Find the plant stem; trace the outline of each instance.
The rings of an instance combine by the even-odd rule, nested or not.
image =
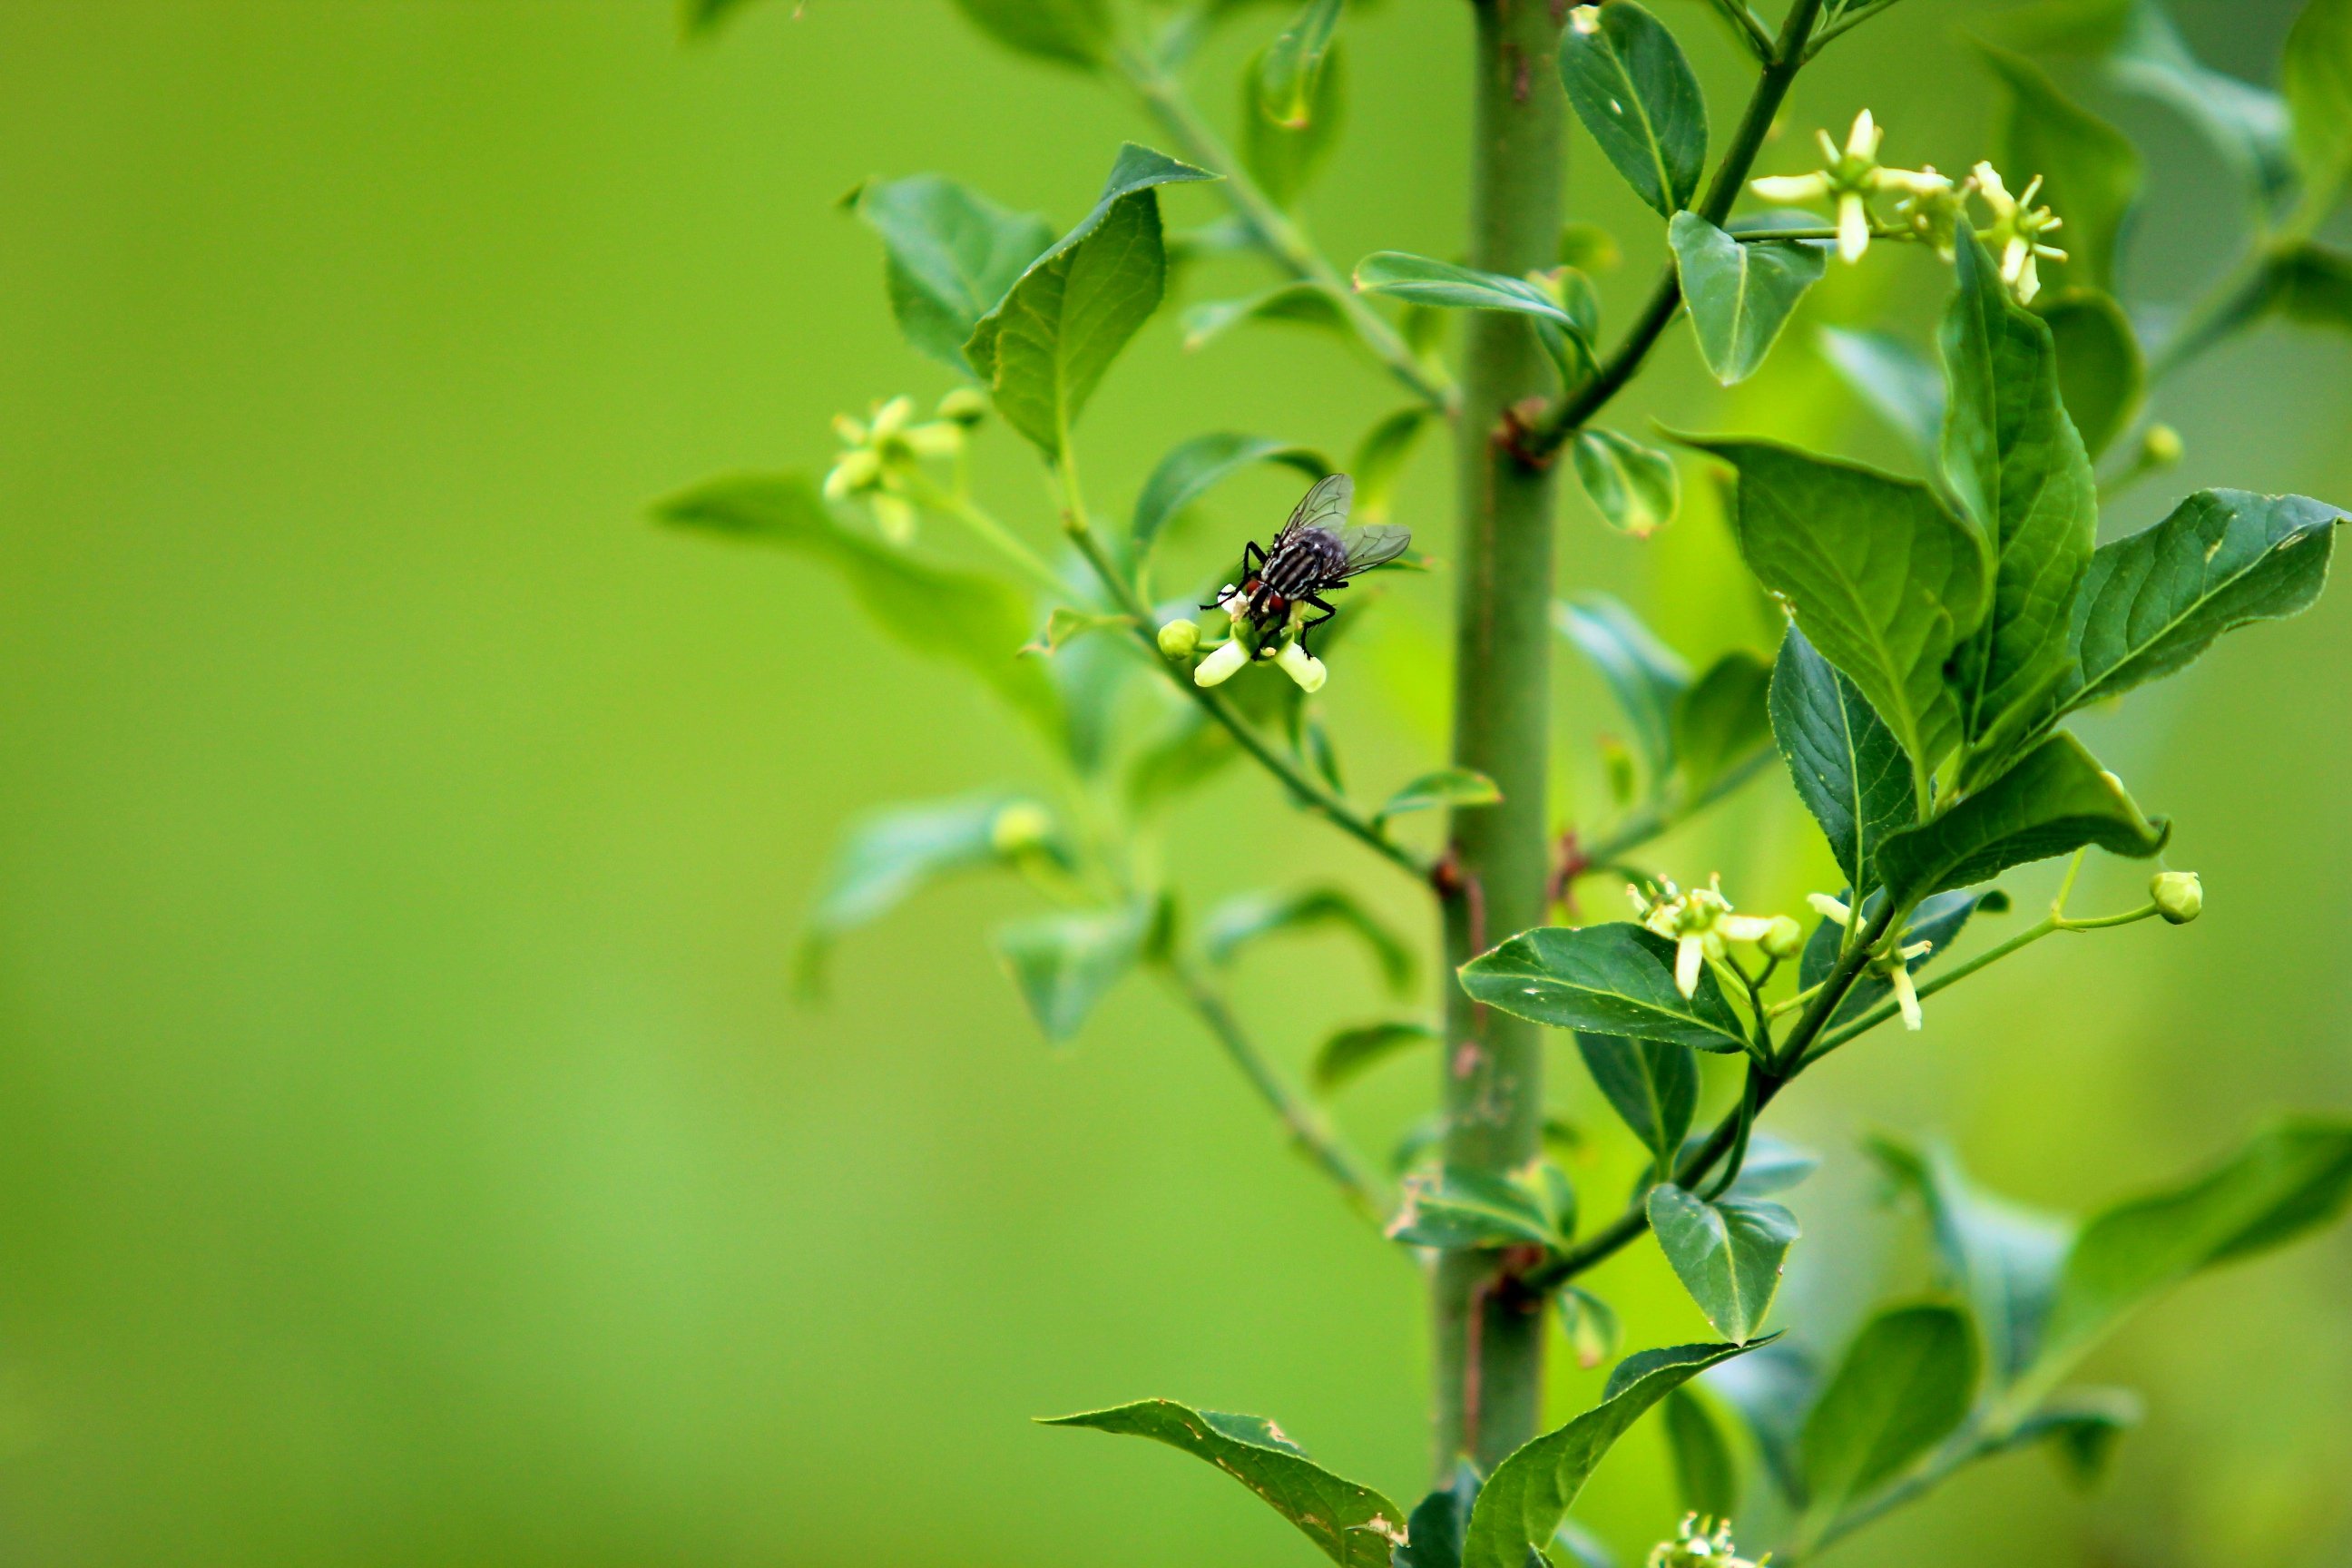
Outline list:
[[[1119,49],[1114,64],[1149,111],[1174,139],[1186,159],[1223,177],[1224,195],[1274,257],[1298,279],[1318,286],[1329,296],[1372,353],[1404,384],[1433,409],[1450,416],[1457,406],[1457,395],[1438,372],[1424,364],[1384,318],[1370,307],[1307,236],[1302,226],[1269,197],[1192,103],[1181,82],[1154,60],[1131,48]]]
[[[1554,498],[1550,474],[1506,450],[1507,416],[1521,401],[1544,395],[1551,374],[1533,331],[1518,318],[1475,311],[1465,321],[1461,416],[1457,428],[1458,571],[1454,763],[1494,779],[1503,802],[1452,816],[1444,877],[1446,969],[1450,970],[1496,941],[1545,920],[1549,866],[1547,822]],[[1560,221],[1565,98],[1556,75],[1559,22],[1551,5],[1526,0],[1474,0],[1474,97],[1468,261],[1472,267],[1516,277],[1556,260]],[[1544,1342],[1542,1300],[1499,1268],[1494,1254],[1452,1250],[1442,1255],[1433,1281],[1434,1462],[1441,1483],[1463,1453],[1488,1470],[1532,1436],[1539,1425]],[[1538,1155],[1544,1118],[1542,1037],[1537,1026],[1473,1004],[1458,986],[1448,986],[1441,1073],[1446,1121],[1445,1159],[1455,1167],[1501,1173]]]
[[[1328,1122],[1320,1109],[1297,1091],[1248,1036],[1222,992],[1192,960],[1181,954],[1170,957],[1165,965],[1167,976],[1258,1093],[1289,1131],[1301,1152],[1340,1187],[1352,1205],[1377,1227],[1385,1222],[1388,1200],[1382,1186]]]
[[[1721,225],[1727,216],[1789,89],[1807,58],[1812,29],[1824,0],[1794,0],[1735,132],[1696,212],[1711,223]],[[1530,438],[1529,447],[1540,453],[1556,450],[1629,383],[1681,304],[1678,270],[1671,258],[1633,327],[1595,374],[1565,401],[1555,416]]]
[[[1069,598],[1071,586],[1060,578],[1045,562],[1003,523],[965,496],[938,485],[926,475],[916,474],[909,493],[919,506],[956,519],[1006,559],[1035,587],[1053,599]]]
[[[1318,814],[1418,880],[1428,881],[1433,868],[1427,861],[1391,837],[1383,827],[1352,809],[1342,797],[1308,773],[1299,763],[1278,750],[1240,716],[1222,694],[1201,687],[1159,651],[1151,611],[1119,569],[1086,517],[1074,463],[1066,456],[1057,469],[1064,491],[1064,529],[1119,609],[1134,621],[1134,632],[1152,664],[1234,737],[1248,754],[1286,786],[1300,805]]]

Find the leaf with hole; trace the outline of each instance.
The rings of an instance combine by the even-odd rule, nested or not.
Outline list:
[[[1378,1491],[1338,1477],[1316,1463],[1272,1423],[1261,1417],[1197,1410],[1169,1400],[1149,1400],[1114,1408],[1043,1420],[1043,1425],[1081,1427],[1156,1440],[1199,1458],[1237,1480],[1298,1528],[1325,1555],[1344,1568],[1390,1568],[1391,1551],[1405,1539],[1404,1512]]]
[[[1708,135],[1705,101],[1695,75],[1671,31],[1633,0],[1617,0],[1604,6],[1582,5],[1571,11],[1559,40],[1559,69],[1570,103],[1610,162],[1648,205],[1664,216],[1690,205],[1704,174]]]

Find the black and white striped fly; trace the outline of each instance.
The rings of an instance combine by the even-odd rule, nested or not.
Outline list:
[[[1353,481],[1347,474],[1332,474],[1318,481],[1298,503],[1267,550],[1252,541],[1244,546],[1240,584],[1227,585],[1215,603],[1240,619],[1247,619],[1256,635],[1256,658],[1270,658],[1276,655],[1281,632],[1297,617],[1299,648],[1307,654],[1307,635],[1337,613],[1320,595],[1346,586],[1351,577],[1398,558],[1410,546],[1411,530],[1399,524],[1351,525],[1347,521],[1353,496]]]

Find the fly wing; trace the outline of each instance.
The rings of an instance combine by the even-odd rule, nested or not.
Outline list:
[[[1283,544],[1307,530],[1316,530],[1338,536],[1345,524],[1352,501],[1353,479],[1345,473],[1334,473],[1319,480],[1306,493],[1276,536],[1272,552],[1279,553]]]
[[[1411,529],[1402,525],[1377,524],[1344,528],[1340,534],[1345,554],[1343,575],[1353,575],[1394,560],[1405,552],[1411,542]]]

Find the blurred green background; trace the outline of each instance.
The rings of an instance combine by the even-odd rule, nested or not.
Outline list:
[[[1344,1215],[1187,1020],[1137,983],[1064,1055],[1036,1042],[983,942],[1021,890],[962,883],[845,947],[825,1011],[789,999],[785,954],[838,823],[863,804],[1047,779],[1015,725],[942,669],[902,656],[799,563],[655,531],[646,502],[720,468],[824,463],[831,413],[947,382],[896,340],[871,238],[831,205],[858,178],[935,167],[1069,222],[1139,118],[1087,81],[996,55],[932,0],[770,0],[711,47],[684,47],[657,0],[8,0],[0,5],[0,1530],[5,1563],[1303,1563],[1309,1549],[1216,1474],[1162,1450],[1028,1426],[1027,1417],[1157,1394],[1272,1415],[1339,1469],[1411,1493],[1424,1471],[1417,1273]],[[2352,1108],[2342,933],[2352,610],[2339,593],[2094,725],[2098,750],[2179,826],[2168,862],[2204,873],[2207,918],[2048,945],[1824,1069],[1773,1117],[1830,1162],[1796,1201],[1808,1226],[1783,1316],[1820,1342],[1923,1274],[1909,1224],[1880,1215],[1854,1141],[1874,1125],[1943,1131],[1997,1187],[2082,1207],[2201,1163],[2277,1107]],[[1865,1563],[2321,1564],[2352,1557],[2352,1236],[2200,1282],[2137,1322],[2090,1370],[2150,1398],[2105,1494],[2079,1501],[2032,1455],[1991,1465],[1840,1552]],[[1333,255],[1457,245],[1464,7],[1391,0],[1351,28],[1352,132],[1310,210]],[[1089,488],[1117,510],[1168,444],[1207,428],[1261,429],[1341,449],[1395,397],[1339,347],[1269,331],[1186,353],[1165,319],[1131,350],[1087,416]],[[2164,393],[2189,458],[2116,508],[2108,527],[2140,526],[2202,482],[2352,499],[2347,345],[2279,330],[2245,339]],[[1875,107],[1895,159],[1962,167],[1983,148],[1995,90],[1953,38],[1988,6],[1911,0],[1830,55],[1796,93],[1790,135]],[[1579,499],[1562,517],[1568,571],[1627,595],[1694,656],[1768,637],[1705,507],[1647,547],[1607,536]],[[1339,874],[1419,930],[1417,895],[1234,773],[1179,815],[1167,861],[1196,894]],[[1896,449],[1800,342],[1735,397],[1704,384],[1679,330],[1620,418],[1780,431],[1891,461]],[[1377,787],[1429,763],[1441,587],[1390,603],[1331,697],[1355,776]],[[2126,284],[2142,302],[2183,300],[2235,243],[2221,167],[2161,112],[2101,100],[2149,149],[2157,177]],[[1790,904],[1827,874],[1778,777],[1656,858],[1687,881],[1720,868],[1744,905]],[[1372,1004],[1352,953],[1304,946],[1244,972],[1245,1004],[1286,1057]],[[1654,1432],[1614,1457],[1579,1514],[1633,1560],[1675,1517]],[[2287,0],[2181,0],[2181,23],[2211,63],[2268,81]],[[1877,258],[1822,291],[1810,320],[1927,319],[1935,281],[1911,257]],[[1603,295],[1622,314],[1655,262],[1652,230],[1579,135],[1573,204],[1635,236]],[[1598,1277],[1645,1344],[1701,1329],[1651,1248]],[[1562,658],[1564,815],[1598,797],[1587,740],[1611,724],[1589,674]],[[1422,1070],[1398,1066],[1348,1102],[1350,1128],[1381,1147],[1423,1100]],[[1287,500],[1272,476],[1223,491],[1195,559],[1218,556]],[[1045,521],[1034,462],[992,431],[978,466],[1008,514]],[[1741,70],[1696,5],[1670,4],[1727,122]],[[1430,452],[1402,509],[1443,555],[1444,464]],[[2135,900],[2145,868],[2095,867],[2082,907]],[[1242,37],[1211,51],[1202,95],[1223,114]],[[1555,1099],[1596,1129],[1607,1116],[1565,1061]],[[1592,1158],[1589,1192],[1613,1194],[1631,1168],[1613,1142]],[[1595,1376],[1560,1369],[1555,1408],[1590,1397]]]

